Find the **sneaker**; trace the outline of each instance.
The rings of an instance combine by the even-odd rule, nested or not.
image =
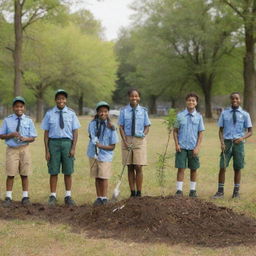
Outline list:
[[[103,200],[108,200],[106,199],[101,200],[103,199],[99,198],[98,198],[94,201],[93,206],[99,206],[104,204],[103,201]]]
[[[30,201],[29,197],[23,197],[21,201],[21,204],[24,205],[30,205]]]
[[[49,195],[48,204],[50,206],[56,206],[57,202],[57,200],[55,196],[51,195],[50,197]]]
[[[137,191],[136,193],[136,197],[141,197],[142,196],[141,191]]]
[[[109,200],[107,198],[103,198],[105,199],[102,199],[102,204],[104,205],[109,203]]]
[[[240,196],[239,191],[234,191],[232,195],[232,198],[240,198]]]
[[[175,194],[175,196],[183,196],[183,191],[181,190],[177,190]]]
[[[12,199],[10,197],[6,197],[3,203],[4,208],[5,207],[9,207],[12,203]]]
[[[198,197],[196,190],[190,190],[189,195],[189,197],[194,198]]]
[[[216,192],[216,193],[213,197],[212,195],[212,199],[219,199],[224,198],[224,192],[218,192],[220,191]]]
[[[73,200],[71,196],[66,196],[64,199],[65,205],[68,206],[76,206],[76,204],[74,200]]]

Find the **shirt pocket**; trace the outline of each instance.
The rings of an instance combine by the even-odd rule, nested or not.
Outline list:
[[[72,130],[72,126],[73,122],[72,116],[64,116],[63,118],[64,122],[64,126],[67,127]]]
[[[198,132],[197,131],[199,130],[199,126],[200,120],[199,118],[193,118],[192,123],[194,131]]]
[[[59,119],[56,118],[57,116],[55,118],[53,117],[49,118],[49,129],[54,129],[56,126],[58,121],[57,120]]]
[[[22,123],[21,126],[21,131],[20,131],[22,136],[28,137],[30,134],[30,127],[29,123]]]
[[[124,122],[125,120],[124,125],[126,129],[131,129],[132,119],[132,111],[125,111],[124,114]]]
[[[236,128],[236,132],[240,133],[244,131],[244,120],[240,118],[237,119]]]

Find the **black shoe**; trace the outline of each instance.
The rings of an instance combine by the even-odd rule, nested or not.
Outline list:
[[[224,192],[218,192],[220,191],[216,192],[216,193],[213,197],[212,195],[212,199],[219,199],[224,198]]]
[[[131,190],[131,194],[130,197],[135,197],[136,195],[136,191],[135,190]]]
[[[190,190],[189,195],[189,197],[194,198],[198,197],[196,190]]]
[[[48,204],[50,206],[56,206],[57,202],[57,200],[55,196],[51,195],[50,197],[49,195]]]
[[[181,190],[177,190],[175,194],[175,196],[179,196],[179,197],[183,196],[183,191]]]
[[[107,198],[103,198],[105,199],[102,199],[102,204],[104,205],[109,203],[109,200]]]
[[[141,197],[142,196],[141,191],[137,191],[136,193],[136,197]]]
[[[103,202],[104,198],[103,200],[100,198],[98,198],[94,201],[93,206],[98,206],[103,205]],[[106,198],[105,200],[107,200]]]
[[[21,201],[22,205],[30,205],[30,201],[29,197],[23,197]]]
[[[12,199],[10,197],[6,197],[3,203],[4,208],[5,207],[9,207],[12,203]]]
[[[240,196],[239,191],[234,191],[232,195],[232,198],[240,198]]]
[[[76,204],[74,200],[73,200],[71,196],[66,196],[64,199],[65,205],[68,206],[76,206]]]

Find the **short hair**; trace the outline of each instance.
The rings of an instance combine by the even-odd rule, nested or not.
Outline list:
[[[230,94],[230,98],[232,98],[233,95],[238,94],[240,98],[240,93],[238,92],[233,92]]]
[[[199,100],[199,96],[195,93],[190,93],[186,95],[185,99],[187,102],[188,98],[192,97],[196,99],[197,103]]]
[[[133,91],[136,91],[141,98],[141,94],[138,89],[134,88],[130,88],[132,89],[129,89],[127,94],[128,94],[129,97]]]

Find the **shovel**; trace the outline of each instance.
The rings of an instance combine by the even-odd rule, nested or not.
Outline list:
[[[124,164],[121,172],[119,176],[119,180],[113,192],[111,201],[116,201],[118,197],[120,194],[120,186],[122,182],[123,172],[124,174],[125,168],[126,166],[130,155],[133,149],[133,144],[130,144],[128,148],[128,152],[127,157],[125,162],[125,166]]]

